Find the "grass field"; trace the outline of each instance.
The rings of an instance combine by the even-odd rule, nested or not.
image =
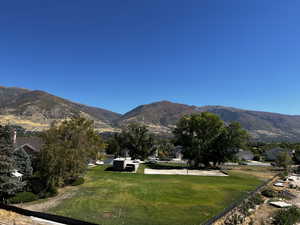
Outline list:
[[[212,177],[169,175],[145,175],[140,173],[135,174],[112,172],[107,172],[104,166],[94,168],[89,170],[86,176],[86,183],[79,187],[79,190],[75,196],[62,202],[56,207],[50,210],[51,213],[57,214],[105,225],[189,225],[200,224],[220,212],[235,200],[241,197],[249,191],[255,189],[262,181],[255,177],[232,171],[228,177]]]

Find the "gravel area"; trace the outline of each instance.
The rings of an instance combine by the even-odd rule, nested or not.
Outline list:
[[[196,170],[178,169],[169,169],[165,170],[161,169],[153,169],[145,168],[144,170],[144,174],[151,174],[170,175],[186,175],[205,176],[229,176],[218,170]]]

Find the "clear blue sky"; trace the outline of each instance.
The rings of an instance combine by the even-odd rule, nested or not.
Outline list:
[[[221,105],[291,114],[300,114],[300,0],[126,0],[11,0],[0,2],[0,86],[15,86],[43,90],[71,100],[123,113],[138,105],[161,100],[166,100],[195,105]]]

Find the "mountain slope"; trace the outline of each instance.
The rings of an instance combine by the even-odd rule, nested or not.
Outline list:
[[[284,114],[253,111],[221,106],[207,106],[199,107],[165,101],[157,102],[139,106],[123,115],[118,114],[101,108],[92,107],[77,103],[55,96],[43,91],[35,91],[19,88],[12,88],[0,87],[0,122],[17,124],[31,130],[35,129],[40,130],[47,128],[51,122],[64,119],[73,116],[84,116],[95,121],[96,128],[102,131],[116,131],[121,127],[133,122],[138,122],[143,123],[149,127],[151,131],[158,133],[170,133],[174,127],[176,123],[183,115],[207,111],[217,114],[227,123],[234,121],[240,122],[243,127],[248,130],[253,139],[264,141],[300,141],[300,116],[282,115]]]
[[[118,119],[117,123],[120,127],[131,122],[142,122],[149,126],[154,132],[170,132],[178,120],[185,114],[197,113],[206,111],[214,113],[220,116],[222,120],[228,123],[232,121],[240,122],[243,127],[248,130],[253,139],[268,141],[275,141],[279,140],[290,141],[300,141],[300,116],[293,116],[274,113],[262,112],[238,109],[229,107],[217,106],[204,106],[202,107],[192,106],[164,101],[154,103],[140,106],[125,114]]]
[[[113,130],[112,122],[118,118],[121,115],[104,109],[86,106],[82,104],[72,102],[68,100],[55,96],[43,91],[32,91],[15,88],[0,88],[0,94],[1,92],[0,101],[1,105],[0,110],[0,119],[9,121],[27,127],[28,129],[35,128],[42,129],[49,126],[50,123],[55,120],[61,120],[73,116],[77,116],[81,115],[94,120],[97,128],[104,130]]]

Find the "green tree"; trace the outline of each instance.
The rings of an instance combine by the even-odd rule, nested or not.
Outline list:
[[[117,157],[124,156],[125,152],[122,151],[126,150],[122,148],[124,148],[124,145],[122,135],[121,133],[115,133],[107,142],[106,149],[106,153],[108,154],[112,154],[116,156]]]
[[[155,147],[157,154],[159,158],[169,158],[173,156],[172,151],[175,147],[173,143],[168,139],[164,138],[165,139],[157,139],[156,142]]]
[[[12,133],[12,129],[8,126],[1,126],[0,124],[0,201],[4,202],[6,201],[8,197],[12,196],[18,191],[22,189],[23,185],[23,183],[19,181],[11,175],[15,170],[15,163],[13,159],[12,152],[13,152]]]
[[[59,125],[53,123],[50,129],[43,133],[42,137],[44,142],[44,146],[41,152],[40,165],[40,170],[41,176],[47,180],[47,186],[61,186],[79,177],[85,170],[90,159],[96,159],[98,153],[104,149],[104,143],[99,135],[94,131],[93,121],[80,117],[64,121]]]
[[[241,126],[238,122],[232,122],[227,126],[223,129],[220,135],[213,144],[211,150],[212,151],[209,151],[210,156],[210,160],[214,163],[214,167],[221,164],[227,161],[231,161],[235,159],[236,154],[240,148],[244,148],[247,146],[247,142],[249,138],[248,134],[247,133]]]
[[[180,119],[175,129],[174,128],[175,144],[183,146],[183,156],[188,159],[195,167],[199,167],[200,164],[204,164],[208,168],[212,162],[216,165],[232,159],[240,146],[242,146],[246,141],[247,137],[247,133],[242,129],[238,123],[232,123],[227,126],[225,124],[217,115],[208,112],[204,112],[200,114],[194,114],[185,116]]]
[[[119,154],[123,154],[125,150],[127,150],[130,156],[134,159],[145,159],[149,156],[155,152],[153,135],[149,132],[146,126],[135,123],[133,123],[124,128],[123,128],[121,133],[116,135],[115,134],[114,141],[115,151]]]
[[[32,163],[31,165],[31,160],[30,156],[26,153],[22,147],[21,147],[17,149],[13,152],[13,158],[16,164],[16,169],[17,167],[18,171],[24,175],[23,179],[26,178],[24,179],[31,177],[33,172]]]
[[[288,151],[282,151],[284,152],[280,152],[277,157],[275,161],[276,165],[279,167],[285,168],[283,169],[287,172],[288,172],[293,161]]]

